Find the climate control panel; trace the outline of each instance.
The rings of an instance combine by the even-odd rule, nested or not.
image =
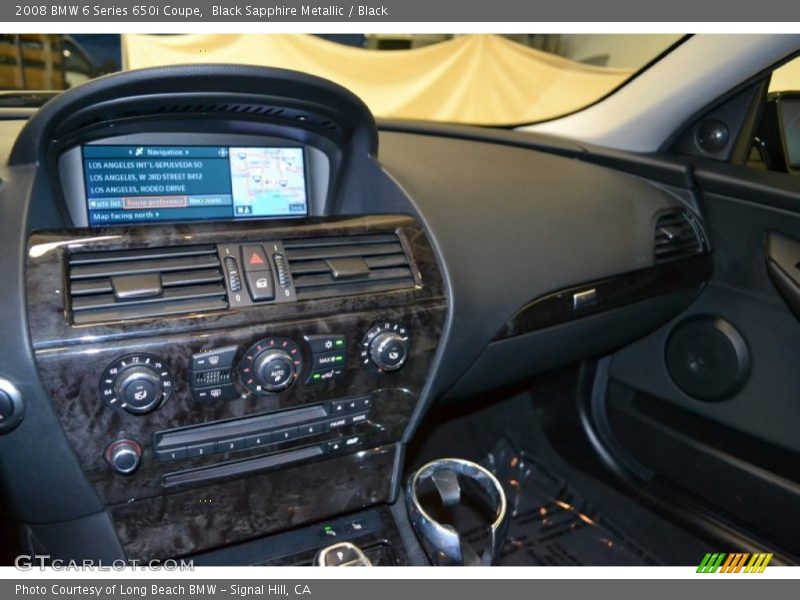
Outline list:
[[[347,376],[348,358],[348,338],[344,333],[304,334],[300,342],[285,336],[271,336],[262,338],[245,349],[235,345],[212,349],[193,354],[188,369],[188,388],[195,401],[233,400],[249,395],[267,397],[287,391],[295,384],[314,385],[343,379]],[[165,360],[155,355],[141,353],[124,356],[108,366],[101,379],[100,394],[105,403],[113,409],[135,415],[144,415],[157,409],[169,399],[175,388],[175,378]],[[407,328],[397,321],[389,320],[374,324],[364,335],[357,358],[360,368],[374,375],[399,371],[409,357],[411,336]]]

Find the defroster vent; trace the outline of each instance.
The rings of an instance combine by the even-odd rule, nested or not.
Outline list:
[[[699,254],[706,250],[705,239],[700,226],[688,211],[682,209],[664,213],[657,219],[655,227],[655,263],[658,264]]]
[[[397,234],[377,234],[321,237],[285,240],[284,247],[298,300],[326,298],[368,293],[378,293],[411,288],[416,285],[415,278],[403,247]]]
[[[130,250],[73,253],[69,258],[69,282],[70,306],[74,323],[79,325],[113,321],[122,321],[225,309],[228,305],[221,267],[215,245],[198,245]]]

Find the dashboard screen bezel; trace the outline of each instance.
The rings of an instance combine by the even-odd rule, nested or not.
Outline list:
[[[326,153],[313,145],[301,143],[296,140],[269,136],[241,134],[176,132],[155,131],[150,133],[132,134],[99,138],[73,145],[59,155],[58,160],[59,177],[66,204],[73,226],[100,229],[119,227],[142,227],[187,223],[209,223],[262,222],[288,219],[293,220],[326,214],[327,199],[330,176],[330,160]],[[153,146],[213,146],[279,148],[302,148],[305,167],[306,199],[307,210],[305,214],[266,217],[261,216],[218,219],[136,222],[91,226],[89,222],[88,200],[85,184],[83,156],[83,146],[126,146],[130,145]]]

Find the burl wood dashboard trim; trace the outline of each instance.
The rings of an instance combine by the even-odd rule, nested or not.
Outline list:
[[[186,555],[242,541],[388,501],[397,448],[429,376],[447,316],[447,297],[434,253],[420,225],[406,216],[380,216],[252,223],[184,225],[35,233],[30,239],[28,258],[28,319],[39,375],[85,475],[109,510],[120,540],[129,556],[141,559]],[[337,234],[378,233],[396,232],[406,248],[418,283],[414,288],[378,294],[284,303],[173,317],[74,327],[68,320],[66,269],[70,252],[158,247],[167,245],[243,243]],[[301,342],[304,334],[346,334],[348,355],[344,379],[306,386],[307,364],[296,385],[283,392],[267,396],[254,395],[239,385],[242,396],[234,400],[201,402],[192,399],[187,378],[193,353],[236,344],[241,352],[262,337],[282,335]],[[255,415],[365,394],[372,395],[373,405],[367,422],[270,448],[254,448],[164,463],[155,459],[151,436],[157,431]],[[106,366],[123,355],[142,351],[162,357],[175,376],[175,391],[164,407],[138,417],[109,409],[99,397],[99,380]],[[359,433],[364,441],[342,454],[321,456],[305,462],[230,480],[165,489],[161,481],[165,474],[314,444]],[[361,368],[358,357],[361,338],[374,323],[386,320],[402,322],[413,337],[407,364],[397,373],[372,374]],[[113,473],[103,455],[108,443],[121,438],[134,438],[144,449],[141,464],[131,476]]]

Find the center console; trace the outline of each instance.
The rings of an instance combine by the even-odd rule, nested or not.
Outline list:
[[[364,105],[346,91],[311,77],[257,68],[209,67],[197,72],[180,68],[160,71],[157,95],[144,85],[154,79],[135,72],[95,81],[60,96],[35,116],[21,135],[11,163],[40,164],[29,214],[52,199],[62,226],[36,227],[28,236],[25,279],[28,331],[39,378],[68,444],[58,460],[76,461],[128,558],[144,559],[208,555],[277,534],[326,531],[324,523],[350,523],[354,515],[371,514],[368,547],[393,539],[379,518],[399,495],[402,441],[423,398],[448,314],[445,287],[431,243],[399,187],[383,175],[376,161],[376,127]],[[293,544],[311,553],[307,535],[296,533]],[[389,553],[402,562],[397,548]]]
[[[441,335],[446,309],[441,279],[431,250],[421,229],[411,218],[383,216],[262,224],[131,228],[119,230],[36,233],[29,242],[28,296],[43,299],[28,308],[39,373],[77,458],[110,513],[126,552],[132,557],[145,558],[186,555],[390,500],[399,442],[415,408]],[[274,294],[264,299],[250,282],[266,278]],[[362,264],[368,273],[336,276],[352,262]],[[166,296],[173,289],[183,293],[179,298]]]

